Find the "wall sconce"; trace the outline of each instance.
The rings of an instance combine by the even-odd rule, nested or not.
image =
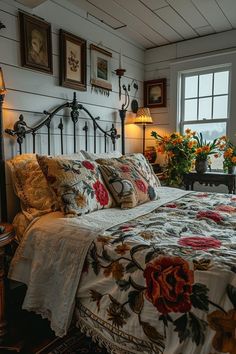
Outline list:
[[[137,124],[139,124],[143,126],[143,155],[145,151],[145,141],[146,125],[148,124],[152,124],[153,122],[150,112],[149,108],[147,108],[143,107],[138,109],[134,123]]]
[[[122,57],[122,53],[120,49],[119,60],[119,68],[115,70],[117,77],[118,75],[119,81],[119,100],[121,100],[121,77],[125,75],[124,74],[126,71],[127,70],[122,68],[123,64]]]
[[[7,215],[6,210],[7,206],[6,205],[6,201],[5,180],[5,172],[4,151],[3,130],[3,120],[2,107],[6,91],[6,89],[3,74],[1,67],[0,68],[0,179],[1,193],[0,198],[1,196],[1,206],[0,204],[1,210],[1,222],[6,222]]]

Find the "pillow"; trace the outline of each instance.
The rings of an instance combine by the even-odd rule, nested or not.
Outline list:
[[[103,177],[110,191],[117,203],[123,209],[132,208],[139,204],[141,204],[158,198],[157,190],[157,186],[155,184],[155,188],[149,184],[149,181],[140,173],[138,168],[130,161],[126,159],[121,158],[119,159],[100,159],[96,161],[101,165],[99,167],[101,171]]]
[[[16,194],[20,200],[22,210],[29,220],[33,219],[35,217],[53,211],[60,209],[58,203],[49,187],[36,158],[36,154],[23,154],[15,156],[13,159],[7,161],[7,165],[9,166],[11,174],[13,185],[14,190]],[[64,155],[60,155],[62,159],[67,158],[73,159],[74,158],[81,158],[82,154],[78,153],[79,154]]]
[[[80,215],[100,209],[112,207],[112,197],[104,184],[96,162],[92,162],[87,160],[70,160],[53,157],[41,156],[37,155],[37,159],[50,187],[56,195],[62,211],[67,215],[71,216]]]
[[[158,178],[155,173],[154,174],[153,168],[149,162],[147,160],[144,155],[140,153],[135,153],[137,154],[130,154],[122,156],[122,158],[124,161],[126,160],[131,162],[139,171],[143,176],[149,183],[153,188],[156,188],[161,186],[161,184]]]
[[[119,158],[123,155],[118,151],[116,150],[112,152],[106,153],[101,153],[97,154],[88,152],[83,150],[81,150],[82,155],[83,153],[84,158],[94,161],[98,159],[116,158]]]

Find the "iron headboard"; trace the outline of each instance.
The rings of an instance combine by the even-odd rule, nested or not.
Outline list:
[[[84,111],[92,122],[93,130],[93,150],[95,154],[97,151],[97,145],[98,131],[104,140],[104,151],[107,153],[108,141],[112,142],[113,151],[116,149],[116,141],[120,137],[113,123],[109,130],[104,130],[98,123],[100,117],[95,117],[81,104],[77,100],[75,91],[74,93],[72,101],[68,101],[61,105],[55,108],[52,112],[44,111],[45,116],[41,122],[32,127],[27,125],[22,114],[20,115],[18,121],[15,122],[13,129],[6,129],[5,132],[12,136],[16,136],[16,139],[19,146],[19,153],[22,154],[22,145],[27,135],[31,134],[33,142],[33,153],[36,153],[36,136],[39,130],[43,127],[47,127],[47,148],[49,156],[51,152],[51,123],[54,117],[62,110],[68,108],[70,111],[70,115],[73,125],[73,141],[74,153],[77,153],[77,141],[78,137],[76,133],[76,128],[79,118],[79,111]],[[7,204],[6,197],[6,183],[2,182],[1,185],[1,220],[6,222],[7,218],[6,206]],[[62,117],[60,119],[59,125],[56,127],[59,129],[61,154],[64,154],[64,149],[63,130],[64,126]],[[85,141],[84,149],[88,152],[89,126],[87,120],[86,120],[82,129],[84,131]],[[124,120],[120,112],[121,124],[121,148],[123,155],[125,152],[125,141],[123,136],[124,132]],[[1,181],[5,181],[5,167],[3,162],[1,169]],[[4,156],[1,156],[1,161],[4,162]]]

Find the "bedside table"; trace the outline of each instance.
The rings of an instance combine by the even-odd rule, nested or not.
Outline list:
[[[0,231],[0,349],[13,350],[19,352],[20,352],[20,348],[21,349],[19,345],[14,346],[12,345],[7,345],[7,341],[5,344],[5,339],[7,332],[6,312],[5,303],[5,250],[5,246],[9,245],[14,239],[15,238],[15,234],[14,229],[12,225],[7,223],[0,223],[0,227],[4,227],[4,231],[1,233]]]

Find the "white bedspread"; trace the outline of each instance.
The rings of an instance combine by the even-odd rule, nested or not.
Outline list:
[[[23,304],[23,308],[30,311],[34,311],[49,319],[51,323],[51,327],[57,336],[64,336],[69,327],[74,309],[76,292],[78,287],[85,258],[88,250],[95,237],[111,227],[146,214],[165,203],[178,199],[188,192],[182,190],[165,187],[160,187],[160,199],[137,207],[129,210],[111,209],[102,210],[76,218],[64,218],[60,212],[51,213],[34,220],[26,231],[22,240],[12,261],[9,273],[9,278],[25,283],[28,287],[25,299]]]

